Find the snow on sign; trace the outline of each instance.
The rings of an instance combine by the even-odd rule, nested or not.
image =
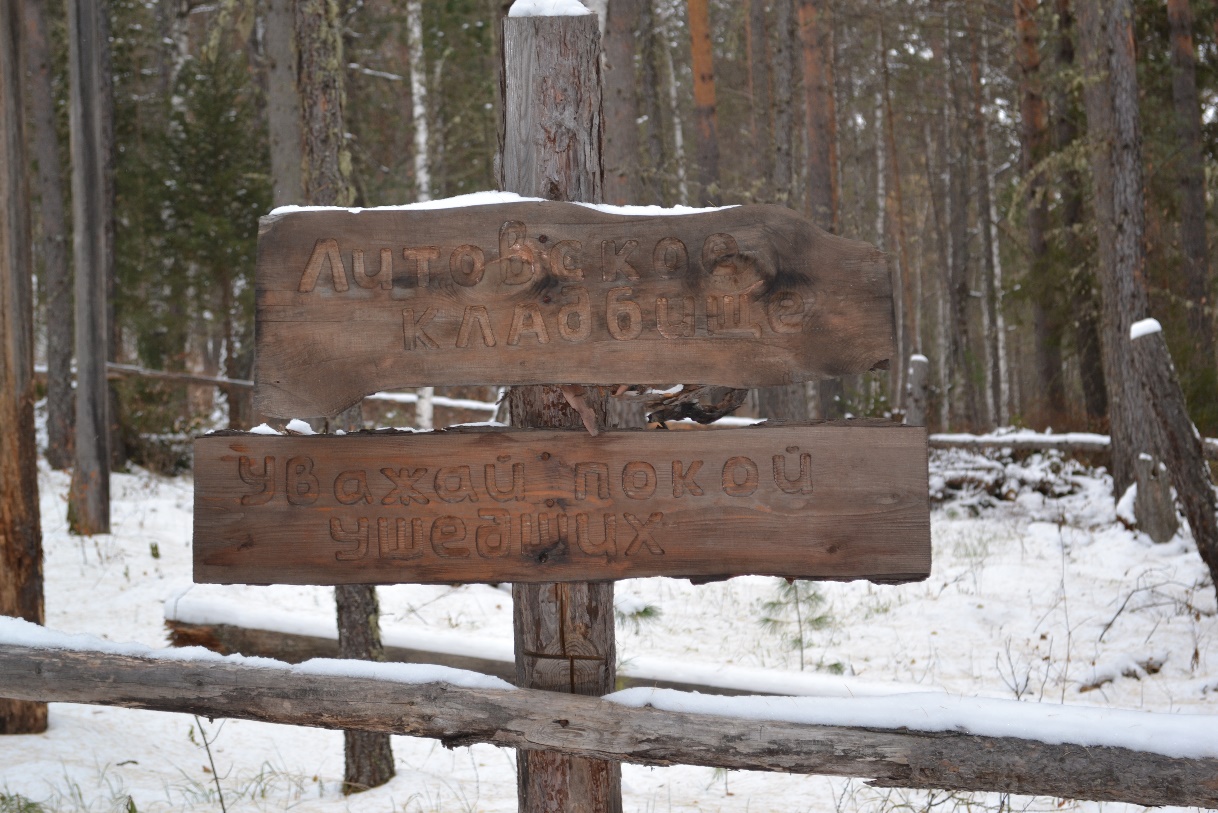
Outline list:
[[[257,409],[276,417],[333,415],[374,391],[401,387],[474,384],[668,384],[675,381],[758,387],[857,373],[885,365],[893,353],[894,331],[890,278],[882,253],[867,244],[829,235],[795,213],[778,206],[745,206],[658,217],[623,208],[624,214],[571,203],[524,201],[449,209],[300,210],[274,213],[262,220],[257,267]]]
[[[580,432],[539,430],[289,436],[225,433],[197,439],[195,448],[194,577],[200,583],[300,584],[603,581],[646,576],[671,576],[707,580],[747,574],[838,580],[908,581],[926,578],[931,567],[925,429],[853,423],[785,426],[718,432],[615,432],[593,437]]]

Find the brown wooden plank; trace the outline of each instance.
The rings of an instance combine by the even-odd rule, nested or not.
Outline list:
[[[280,418],[332,415],[378,389],[441,385],[577,383],[702,383],[741,387],[767,386],[856,373],[884,365],[893,353],[894,333],[890,278],[881,252],[866,244],[827,234],[796,213],[778,206],[744,206],[694,214],[656,217],[610,214],[572,203],[538,201],[444,210],[306,210],[263,217],[257,273],[257,409]]]
[[[822,424],[707,432],[624,431],[591,436],[579,431],[533,430],[295,436],[228,434],[204,437],[195,442],[195,581],[205,583],[265,583],[288,584],[598,581],[657,575],[710,579],[749,574],[837,580],[909,581],[927,577],[930,564],[926,436],[923,428],[880,425]]]

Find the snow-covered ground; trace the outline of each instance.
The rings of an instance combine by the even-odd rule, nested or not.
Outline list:
[[[1105,476],[1053,457],[1032,456],[1020,463],[954,451],[934,454],[931,476],[934,563],[931,579],[913,585],[821,584],[820,629],[803,631],[804,648],[774,579],[748,577],[696,587],[680,580],[650,579],[618,582],[619,608],[658,607],[662,616],[618,625],[619,654],[625,665],[651,665],[662,658],[702,675],[722,666],[767,670],[765,690],[803,691],[806,685],[788,675],[803,668],[872,690],[878,682],[970,696],[1218,715],[1218,623],[1213,589],[1188,534],[1159,546],[1118,523]],[[0,738],[0,811],[15,794],[43,803],[46,810],[128,810],[128,796],[137,810],[220,810],[203,736],[210,739],[228,810],[515,811],[514,753],[486,746],[446,750],[433,741],[394,737],[398,776],[389,785],[349,799],[339,795],[343,747],[339,733],[238,721],[199,721],[189,716],[54,703],[46,735]],[[46,561],[47,625],[53,629],[163,647],[165,601],[224,601],[239,618],[289,613],[305,627],[326,625],[334,611],[329,588],[190,586],[191,481],[142,472],[114,476],[113,535],[90,538],[69,536],[64,518],[68,476],[43,469],[40,476]],[[624,806],[631,811],[722,811],[879,810],[900,806],[999,807],[1000,797],[871,790],[858,781],[681,767],[650,768],[623,767]],[[386,633],[415,630],[467,640],[511,641],[510,593],[488,585],[453,587],[397,586],[380,590]],[[1057,799],[1012,799],[1015,809],[1057,810]]]

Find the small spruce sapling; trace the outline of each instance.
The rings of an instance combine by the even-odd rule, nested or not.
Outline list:
[[[802,580],[778,579],[776,583],[776,597],[761,604],[764,615],[759,621],[765,631],[779,635],[794,648],[798,648],[800,671],[805,669],[807,649],[810,645],[809,633],[827,627],[832,621],[831,614],[819,611],[825,601],[815,582]]]

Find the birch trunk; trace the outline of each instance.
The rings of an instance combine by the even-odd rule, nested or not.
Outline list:
[[[432,188],[429,157],[429,128],[427,94],[427,79],[422,20],[422,6],[420,0],[409,0],[406,4],[407,32],[409,43],[411,106],[414,141],[414,152],[413,159],[415,179],[416,201],[430,201],[432,196]]]

